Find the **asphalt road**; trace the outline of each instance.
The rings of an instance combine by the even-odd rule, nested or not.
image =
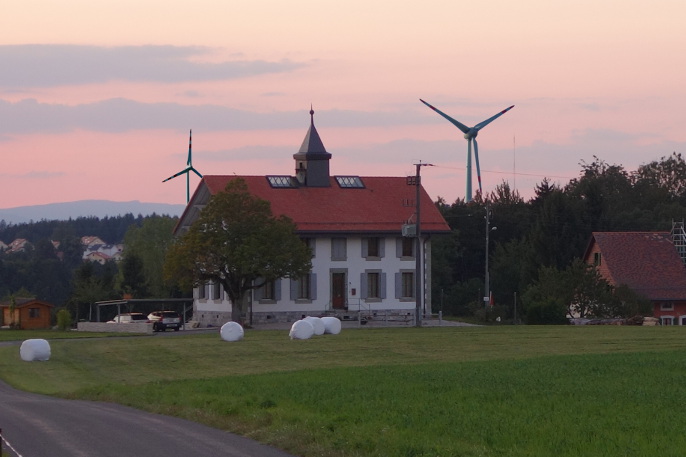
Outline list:
[[[293,457],[292,455],[243,437],[185,420],[145,412],[127,407],[109,403],[60,399],[16,390],[0,381],[0,427],[3,437],[16,452],[11,451],[4,442],[2,449],[11,456],[32,457],[130,457],[134,456],[157,457],[179,456],[198,457]]]

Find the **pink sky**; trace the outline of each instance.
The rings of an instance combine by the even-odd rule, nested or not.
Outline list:
[[[686,149],[686,78],[684,21],[686,5],[683,1],[582,1],[496,0],[484,3],[427,0],[423,2],[200,0],[191,3],[174,1],[31,1],[3,3],[0,86],[0,208],[90,199],[171,203],[185,203],[185,177],[162,184],[162,180],[186,167],[188,130],[193,128],[193,164],[202,174],[293,174],[293,159],[308,129],[310,103],[315,109],[315,123],[326,148],[333,154],[331,173],[388,176],[412,175],[419,160],[437,165],[423,170],[423,182],[431,197],[464,198],[466,142],[456,128],[419,102],[420,97],[467,125],[473,125],[514,104],[515,108],[482,130],[478,138],[484,191],[489,192],[506,180],[527,199],[545,176],[561,184],[579,175],[580,163],[597,157],[631,171],[640,165]],[[191,192],[199,181],[191,177]]]

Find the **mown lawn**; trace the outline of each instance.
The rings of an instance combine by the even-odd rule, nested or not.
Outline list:
[[[686,390],[686,327],[509,327],[505,326],[344,330],[340,335],[326,335],[303,341],[289,341],[286,331],[248,331],[243,342],[223,343],[217,334],[205,334],[81,340],[51,340],[52,354],[50,362],[21,362],[16,347],[0,347],[0,376],[18,388],[67,397],[114,401],[160,413],[176,415],[243,434],[303,456],[681,456],[686,446],[686,436],[681,429],[686,420],[686,411],[680,406]]]

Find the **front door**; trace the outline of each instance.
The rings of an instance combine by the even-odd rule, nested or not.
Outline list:
[[[346,273],[340,272],[333,272],[332,275],[332,305],[334,309],[346,309]]]

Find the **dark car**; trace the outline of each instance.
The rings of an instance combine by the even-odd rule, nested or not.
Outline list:
[[[180,330],[182,323],[182,317],[179,312],[171,311],[154,311],[148,315],[149,321],[153,323],[153,331],[157,332],[160,331],[164,331],[168,329],[173,329],[176,331]]]

